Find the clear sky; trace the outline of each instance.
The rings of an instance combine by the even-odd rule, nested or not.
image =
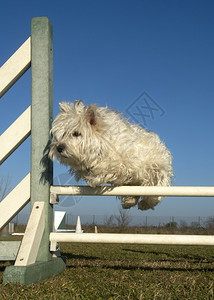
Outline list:
[[[53,25],[54,35],[54,116],[59,112],[58,103],[63,100],[72,101],[76,99],[85,99],[86,104],[95,103],[101,106],[107,106],[122,112],[134,122],[139,122],[143,126],[158,133],[172,153],[175,177],[172,185],[212,186],[214,182],[213,170],[214,162],[213,156],[214,150],[213,128],[214,96],[214,2],[210,0],[172,0],[120,0],[40,1],[15,1],[9,0],[1,2],[0,16],[0,64],[1,66],[30,35],[30,23],[32,17],[47,16]],[[134,208],[130,210],[130,214],[160,216],[206,216],[213,215],[213,198],[167,198],[153,211],[142,212]],[[0,101],[0,135],[30,104],[30,69]],[[11,189],[30,171],[30,138],[0,167],[0,176],[11,176]],[[95,198],[74,199],[69,210],[75,214],[109,214],[118,213],[119,201],[114,198]],[[54,177],[64,181],[68,178],[67,169],[54,162]],[[141,116],[132,119],[136,101],[144,101],[144,105],[153,109],[145,109]]]

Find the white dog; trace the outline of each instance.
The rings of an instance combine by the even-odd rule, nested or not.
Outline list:
[[[169,186],[173,175],[172,162],[172,157],[169,151],[157,135],[127,121],[117,112],[105,107],[98,107],[93,104],[86,106],[80,100],[74,103],[60,102],[60,111],[53,123],[51,132],[53,136],[49,155],[52,160],[56,157],[62,164],[71,166],[71,173],[74,174],[78,181],[81,177],[92,187],[110,183],[114,185],[156,186]],[[132,196],[126,196],[121,198],[123,208],[129,208],[137,204],[139,209],[144,210],[152,208],[160,202],[163,197],[153,196],[142,197]]]

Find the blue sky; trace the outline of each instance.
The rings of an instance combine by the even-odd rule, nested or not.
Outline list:
[[[30,23],[32,17],[47,16],[53,25],[54,33],[54,117],[58,112],[58,103],[63,100],[72,101],[83,98],[87,104],[94,103],[115,109],[130,117],[127,110],[139,100],[144,101],[141,95],[145,92],[154,110],[152,115],[145,111],[146,120],[139,117],[136,121],[159,134],[172,153],[175,177],[172,185],[213,186],[214,144],[213,131],[214,93],[214,1],[139,0],[129,1],[119,0],[43,1],[15,1],[9,0],[1,3],[0,33],[1,37],[0,58],[1,66],[30,35]],[[130,210],[130,214],[160,216],[192,216],[196,215],[207,216],[213,214],[213,198],[167,198],[153,211],[141,212],[134,208]],[[30,104],[30,69],[0,101],[0,135]],[[30,138],[0,167],[0,176],[11,176],[11,189],[30,171]],[[70,208],[74,214],[107,214],[118,213],[119,201],[114,198],[83,198]],[[67,172],[66,168],[54,163],[54,178]]]

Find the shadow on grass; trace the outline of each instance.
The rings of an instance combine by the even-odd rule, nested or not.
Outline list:
[[[109,269],[117,271],[118,270],[119,271],[123,270],[124,271],[133,271],[137,270],[144,271],[162,271],[175,272],[175,271],[182,272],[180,271],[186,272],[186,271],[195,273],[196,272],[202,272],[200,271],[208,272],[212,272],[214,271],[214,267],[197,267],[193,268],[189,267],[161,267],[155,266],[157,267],[143,266],[119,266],[99,265],[91,265],[82,263],[81,266],[72,265],[68,265],[67,267],[68,269],[85,268],[92,269],[97,268],[105,270],[105,269]]]
[[[0,272],[4,272],[4,271],[6,267],[7,266],[0,266]]]
[[[185,263],[185,260],[159,259],[155,262],[146,262],[146,264],[151,264],[151,266],[139,266],[138,264],[134,265],[132,261],[131,267],[130,262],[126,263],[129,265],[126,265],[120,261],[115,261],[107,260],[103,261],[103,259],[99,257],[92,256],[78,255],[73,254],[64,252],[62,256],[66,256],[67,262],[67,269],[76,269],[80,267],[82,268],[95,269],[93,268],[105,269],[129,271],[133,271],[137,270],[144,271],[168,271],[172,272],[177,271],[182,271],[197,272],[195,271],[214,272],[214,266],[210,267],[206,266],[202,266],[188,267],[173,266],[173,263]],[[183,258],[190,260],[194,263],[197,258],[189,256],[184,254]],[[172,267],[166,266],[167,267],[162,266],[158,266],[159,262],[160,264],[164,261],[172,264]],[[209,261],[201,262],[202,257],[197,257],[198,262],[208,264],[214,261]],[[75,263],[76,259],[81,262],[81,266]],[[122,249],[128,251],[134,251],[129,249]],[[169,256],[171,256],[167,253],[161,253]],[[159,253],[153,252],[149,252],[150,253],[157,254]],[[91,264],[87,263],[91,261]],[[153,263],[156,266],[152,266]],[[143,253],[148,253],[148,252],[142,252]],[[142,263],[144,262],[139,262]]]
[[[67,258],[65,259],[77,259],[92,260],[97,260],[101,258],[93,256],[77,255],[69,253],[64,252],[61,254]]]
[[[214,257],[210,257],[210,259],[206,259],[208,258],[204,256],[195,255],[191,254],[191,255],[186,254],[178,255],[174,254],[172,255],[167,252],[153,251],[145,251],[130,249],[123,249],[121,250],[134,253],[145,254],[162,255],[166,255],[169,259],[163,259],[161,258],[157,260],[160,261],[167,261],[178,262],[182,262],[182,258],[183,259],[190,261],[191,263],[195,262],[196,263],[203,263],[201,264],[213,263]],[[173,259],[173,258],[177,258],[177,260]],[[170,260],[171,257],[172,259]]]
[[[155,251],[144,251],[140,250],[128,249],[121,249],[124,251],[136,253],[143,254],[150,254],[159,255],[162,254],[160,255],[172,256],[168,254],[170,253],[165,252]]]

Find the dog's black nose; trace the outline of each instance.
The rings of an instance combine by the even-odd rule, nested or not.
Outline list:
[[[61,153],[64,151],[65,147],[65,146],[61,144],[57,146],[57,150],[60,154]]]

